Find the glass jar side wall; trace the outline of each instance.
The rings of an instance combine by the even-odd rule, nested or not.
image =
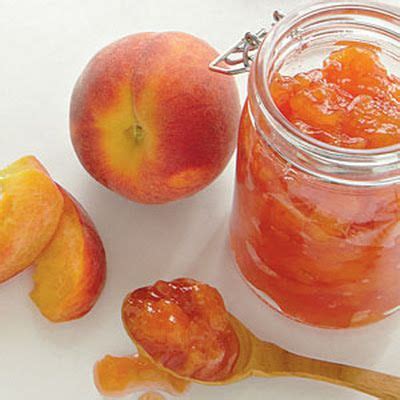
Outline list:
[[[400,185],[393,185],[377,188],[343,186],[324,181],[301,172],[280,157],[266,142],[254,126],[246,104],[243,113],[239,136],[236,184],[234,206],[231,223],[231,242],[239,269],[251,286],[272,306],[288,316],[302,322],[323,327],[340,328],[358,326],[373,322],[383,318],[396,310],[400,304]]]

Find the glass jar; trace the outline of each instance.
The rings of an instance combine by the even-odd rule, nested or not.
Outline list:
[[[272,100],[269,85],[275,73],[293,74],[321,66],[322,59],[342,46],[343,41],[364,42],[382,48],[381,57],[391,73],[399,75],[400,45],[400,11],[387,5],[334,2],[323,2],[287,15],[269,31],[259,49],[250,71],[247,100],[244,106],[239,133],[235,195],[230,231],[231,243],[239,269],[248,283],[264,301],[283,314],[301,322],[322,327],[339,328],[359,326],[379,320],[400,308],[400,145],[367,150],[339,148],[316,140],[300,131],[286,120]],[[253,41],[251,49],[257,47],[257,40]]]

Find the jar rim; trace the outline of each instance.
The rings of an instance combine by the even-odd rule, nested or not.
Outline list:
[[[348,1],[318,2],[309,3],[308,7],[297,8],[285,16],[279,23],[275,24],[266,36],[258,52],[252,71],[254,79],[257,107],[261,108],[262,113],[271,117],[269,121],[285,140],[306,152],[315,154],[326,159],[339,160],[343,163],[347,162],[365,164],[371,162],[377,162],[381,165],[386,164],[391,164],[400,160],[400,143],[391,146],[369,149],[342,148],[318,140],[303,132],[286,119],[273,100],[265,74],[268,64],[272,62],[275,52],[275,46],[283,36],[293,27],[308,19],[328,11],[333,13],[343,11],[357,13],[373,13],[385,19],[396,22],[400,27],[400,8],[396,6],[375,2]],[[400,30],[389,32],[398,39],[400,44]]]

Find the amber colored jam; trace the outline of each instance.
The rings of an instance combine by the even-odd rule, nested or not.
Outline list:
[[[178,279],[171,282],[159,281],[154,285],[136,290],[126,297],[122,310],[123,321],[128,332],[134,341],[139,345],[156,361],[181,376],[208,381],[214,381],[221,380],[230,375],[239,353],[239,342],[232,326],[222,298],[217,290],[205,284],[189,279]]]
[[[316,178],[293,167],[268,146],[254,126],[245,107],[242,118],[239,136],[236,193],[231,225],[231,241],[238,265],[244,276],[266,301],[287,315],[302,322],[324,327],[346,327],[363,325],[380,319],[394,311],[400,304],[400,188],[396,185],[375,188],[337,185]],[[338,147],[368,149],[388,146],[400,143],[400,79],[390,75],[381,63],[378,49],[352,43],[331,54],[325,61],[322,68],[299,74],[293,77],[276,74],[270,86],[271,93],[282,114],[302,131],[319,140]]]
[[[390,75],[380,61],[379,56],[379,49],[366,46],[358,46],[354,44],[332,53],[325,61],[322,69],[316,69],[290,77],[277,74],[270,85],[270,89],[275,102],[284,116],[302,131],[321,141],[340,147],[365,149],[389,146],[400,142],[400,79]]]
[[[156,365],[146,358],[142,356],[136,355],[128,357],[116,357],[107,355],[101,360],[96,363],[94,370],[95,383],[100,393],[106,396],[122,396],[134,392],[146,389],[159,390],[167,392],[174,395],[182,394],[188,389],[189,382],[177,378],[165,371],[159,369]],[[164,397],[150,397],[149,393],[147,399],[153,398],[155,400]]]

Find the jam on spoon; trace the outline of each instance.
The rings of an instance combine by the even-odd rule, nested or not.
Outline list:
[[[135,290],[126,297],[122,307],[122,317],[128,333],[139,347],[148,355],[153,358],[154,362],[144,355],[135,355],[131,357],[119,357],[107,356],[97,363],[94,370],[96,386],[102,394],[109,396],[119,396],[143,389],[157,389],[176,395],[185,392],[190,383],[185,377],[207,381],[222,380],[231,374],[239,353],[239,342],[231,323],[222,298],[217,290],[205,284],[189,279],[182,278],[169,282],[159,281],[155,285]],[[166,367],[180,376],[175,376],[164,369]]]
[[[155,285],[136,290],[127,296],[122,307],[122,316],[127,332],[138,345],[158,363],[184,377],[206,381],[222,380],[231,373],[239,353],[239,343],[232,326],[222,298],[217,290],[205,284],[189,279],[178,279],[171,282],[158,281]]]

